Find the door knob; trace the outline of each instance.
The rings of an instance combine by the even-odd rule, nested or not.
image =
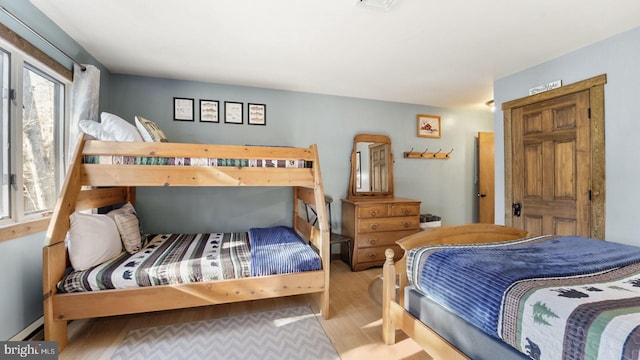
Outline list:
[[[515,217],[519,217],[521,216],[522,204],[520,203],[513,203],[512,206],[513,210],[513,214]]]
[[[483,193],[477,193],[477,197],[480,197],[478,198],[482,197],[486,197],[487,195]]]

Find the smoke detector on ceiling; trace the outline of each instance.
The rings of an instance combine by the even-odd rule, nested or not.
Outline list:
[[[390,9],[395,2],[397,0],[357,0],[357,4],[364,7],[378,9],[382,10],[386,10]]]

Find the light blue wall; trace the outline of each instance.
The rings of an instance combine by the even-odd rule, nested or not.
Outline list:
[[[0,242],[0,278],[0,287],[2,291],[0,297],[0,339],[5,340],[11,338],[42,315],[42,247],[44,243],[44,233],[39,233],[26,237]],[[110,73],[65,33],[31,4],[25,0],[0,0],[0,5],[4,7],[50,41],[80,62],[98,65],[101,70],[101,89],[100,104],[101,108],[108,108],[110,102],[109,94]],[[0,22],[64,65],[71,69],[71,62],[50,46],[45,43],[5,14],[0,11]]]
[[[422,200],[422,211],[442,215],[444,224],[460,224],[474,221],[474,162],[475,140],[478,131],[493,131],[492,116],[489,111],[463,111],[415,105],[267,89],[121,75],[114,75],[112,81],[113,112],[131,122],[137,114],[157,122],[172,142],[306,146],[314,143],[318,145],[325,192],[335,199],[332,209],[334,230],[340,227],[340,198],[346,197],[349,175],[353,136],[358,133],[387,134],[392,140],[392,149],[395,156],[394,176],[396,196]],[[257,188],[222,189],[218,188],[182,189],[138,189],[139,210],[146,232],[179,230],[243,230],[249,225],[263,226],[290,221],[290,190]],[[172,120],[173,96],[201,99],[236,101],[245,103],[251,102],[267,104],[267,126],[254,126],[246,124],[202,123],[198,121],[188,122]],[[442,116],[442,139],[417,138],[417,113],[424,113]],[[452,148],[451,160],[430,160],[404,159],[401,154],[412,149],[449,152]]]
[[[42,248],[44,240],[44,234],[35,234],[25,237],[0,243],[0,286],[3,290],[0,296],[0,308],[2,319],[0,323],[0,339],[6,340],[12,337],[43,315],[42,302]]]
[[[494,83],[494,94],[498,109],[503,102],[527,96],[529,88],[551,81],[561,79],[565,85],[602,74],[607,74],[607,83],[605,87],[605,135],[606,159],[606,240],[639,245],[638,228],[640,221],[640,211],[637,206],[640,202],[640,188],[636,185],[640,177],[640,167],[636,162],[637,155],[640,151],[640,142],[637,137],[640,132],[640,109],[638,105],[640,96],[640,28],[639,27],[532,68],[498,80]],[[494,119],[496,132],[496,221],[504,224],[504,217],[498,214],[504,214],[504,144],[503,111],[496,111]]]

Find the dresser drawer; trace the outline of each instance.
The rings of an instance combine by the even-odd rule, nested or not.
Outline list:
[[[357,236],[356,245],[359,248],[363,248],[383,246],[385,247],[396,246],[395,241],[396,241],[402,238],[418,232],[418,230],[408,230],[404,231],[380,232],[362,233]]]
[[[395,204],[391,206],[391,216],[419,216],[420,210],[420,205],[418,204]]]
[[[383,231],[398,231],[419,229],[419,217],[413,216],[409,217],[392,217],[376,219],[358,219],[357,228],[358,233],[376,232]]]
[[[379,262],[381,266],[385,259],[385,253],[386,249],[390,248],[394,250],[394,259],[397,260],[401,258],[404,254],[404,251],[397,245],[392,246],[378,247],[374,248],[362,249],[358,249],[357,254],[357,258],[358,262]]]
[[[358,206],[357,211],[357,218],[374,218],[387,217],[389,214],[389,206],[385,204],[377,204],[375,205],[368,205]]]

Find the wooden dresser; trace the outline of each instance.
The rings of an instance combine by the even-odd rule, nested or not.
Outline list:
[[[360,271],[371,267],[383,265],[385,258],[384,253],[387,248],[393,248],[396,254],[395,259],[401,259],[403,253],[395,241],[419,231],[420,219],[420,201],[400,198],[375,199],[369,198],[361,199],[342,199],[342,234],[353,238],[352,265],[352,271]]]

